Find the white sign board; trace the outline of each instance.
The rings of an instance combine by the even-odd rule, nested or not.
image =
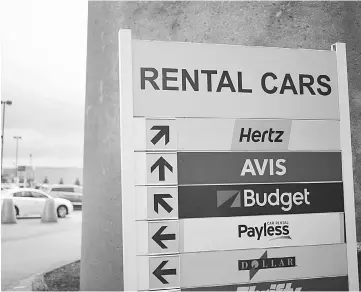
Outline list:
[[[125,290],[138,291],[197,288],[215,285],[247,285],[256,282],[266,286],[273,281],[297,281],[303,278],[322,277],[321,281],[303,283],[307,289],[320,291],[331,286],[327,277],[335,277],[343,290],[358,290],[354,198],[345,45],[337,44],[332,51],[255,47],[132,40],[130,31],[121,30],[119,34],[119,71],[120,101],[121,181],[123,204],[123,265]],[[271,201],[257,202],[258,208],[243,210],[240,188],[245,183],[253,184],[259,193],[253,197],[259,200],[268,188],[266,184],[276,183],[278,188],[297,190],[302,183],[312,190],[312,206],[301,193],[292,194],[293,204],[304,204],[294,209],[297,214],[283,214]],[[277,233],[288,228],[289,232],[277,241],[268,240]],[[192,198],[186,198],[187,190],[197,193],[197,206]],[[332,182],[339,189],[331,196],[328,191]],[[321,200],[330,201],[330,208],[324,208]],[[267,235],[259,238],[261,227]],[[240,212],[248,212],[246,217],[240,216]],[[280,195],[285,200],[287,191]],[[343,281],[348,277],[348,285]]]

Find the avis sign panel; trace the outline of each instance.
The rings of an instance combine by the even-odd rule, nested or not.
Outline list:
[[[193,184],[222,184],[245,183],[295,182],[342,181],[342,171],[341,152],[180,152],[177,153],[178,173],[178,184],[182,185]]]

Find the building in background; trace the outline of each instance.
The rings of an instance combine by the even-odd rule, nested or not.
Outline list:
[[[75,167],[34,167],[34,169],[30,166],[18,166],[19,183],[25,182],[29,179],[41,184],[47,178],[49,184],[58,184],[60,179],[63,179],[64,184],[75,184],[76,181],[79,180],[81,185],[83,181],[83,169]],[[16,171],[15,167],[4,167],[3,172],[3,177],[5,181],[10,182],[14,182],[14,178],[16,181]]]

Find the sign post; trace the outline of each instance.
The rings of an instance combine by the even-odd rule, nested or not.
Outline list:
[[[120,30],[119,37],[121,111],[120,115],[123,209],[124,290],[243,291],[268,290],[311,291],[335,291],[358,290],[355,217],[345,51],[344,44],[336,44],[337,51],[324,51],[132,40],[130,30]]]
[[[347,241],[350,242],[347,249],[347,257],[349,265],[349,272],[352,268],[355,273],[349,273],[350,290],[359,291],[358,280],[358,261],[354,254],[357,254],[356,235],[355,209],[353,172],[352,159],[351,137],[350,122],[349,97],[347,73],[346,45],[342,43],[335,43],[331,48],[336,54],[338,77],[339,98],[340,116],[340,135],[342,155],[342,167],[343,173],[342,177],[344,184],[344,190],[345,194],[351,194],[344,197],[345,211],[345,218]]]

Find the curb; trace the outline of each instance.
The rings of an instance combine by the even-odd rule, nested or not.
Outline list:
[[[49,288],[46,283],[44,278],[45,274],[72,263],[76,261],[74,261],[67,264],[62,265],[51,270],[36,274],[29,277],[13,283],[8,285],[2,290],[0,291],[50,291]]]
[[[37,274],[34,278],[31,285],[31,291],[49,291],[49,289],[46,283],[45,282],[44,277],[45,273],[40,273],[42,274]]]
[[[77,260],[76,260],[60,266],[53,269],[52,270],[37,274],[32,277],[31,286],[27,287],[31,289],[25,290],[28,291],[51,291],[47,285],[44,278],[45,274],[49,273],[55,270],[63,267],[73,263],[74,262],[79,261]],[[24,290],[23,290],[21,291],[26,291]]]
[[[7,286],[3,291],[33,291],[33,283],[34,279],[40,274],[36,274],[25,279],[23,279],[15,283],[13,283]]]

